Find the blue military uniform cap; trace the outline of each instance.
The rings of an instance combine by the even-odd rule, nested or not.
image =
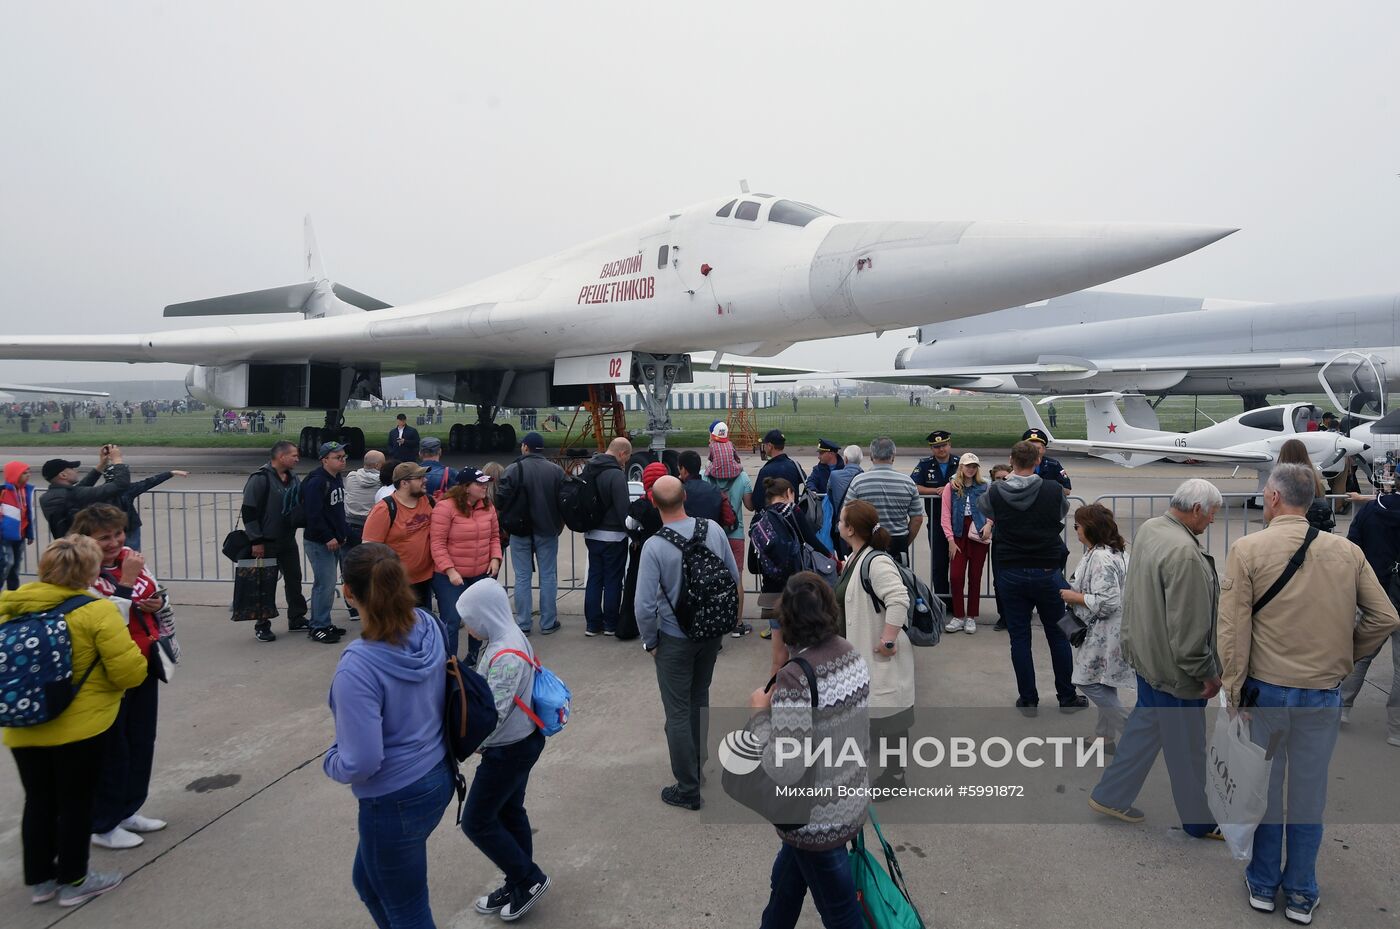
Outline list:
[[[951,442],[951,434],[945,430],[934,430],[927,435],[926,440],[928,444],[941,444]]]
[[[819,439],[818,446],[819,451],[840,452],[840,447],[836,443],[824,438]]]
[[[1032,441],[1041,443],[1043,446],[1047,446],[1049,441],[1049,436],[1044,430],[1037,428],[1030,428],[1025,431],[1021,437],[1021,441]]]

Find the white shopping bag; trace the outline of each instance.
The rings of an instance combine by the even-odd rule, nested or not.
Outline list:
[[[1254,830],[1267,812],[1269,783],[1272,761],[1266,749],[1254,743],[1249,736],[1249,724],[1239,715],[1232,720],[1227,712],[1219,712],[1208,756],[1207,800],[1233,858],[1242,861],[1251,860]]]

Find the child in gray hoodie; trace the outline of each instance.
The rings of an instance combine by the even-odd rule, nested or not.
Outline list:
[[[534,862],[531,826],[523,803],[530,773],[546,742],[528,711],[534,682],[534,654],[527,639],[516,623],[505,589],[489,576],[466,590],[457,601],[458,613],[471,636],[482,641],[477,668],[492,689],[499,721],[497,729],[481,744],[481,758],[466,801],[462,819],[463,832],[505,876],[505,884],[474,901],[477,913],[498,915],[508,922],[519,918],[538,901],[550,885],[550,879]]]

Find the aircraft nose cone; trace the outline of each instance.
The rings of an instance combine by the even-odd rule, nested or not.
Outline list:
[[[810,285],[813,299],[822,315],[857,315],[876,328],[918,325],[1030,303],[1095,286],[1187,254],[1237,231],[1231,228],[1168,224],[961,222],[843,222],[834,226],[818,249],[812,265]]]

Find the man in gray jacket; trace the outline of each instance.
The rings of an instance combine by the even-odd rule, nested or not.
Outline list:
[[[557,616],[557,562],[559,538],[564,526],[557,498],[564,477],[562,467],[540,454],[545,445],[539,432],[529,432],[522,439],[519,458],[505,469],[497,488],[495,502],[502,529],[510,534],[509,550],[513,567],[515,620],[527,636],[533,626],[531,604],[532,569],[537,559],[540,579],[540,631],[547,636],[561,628]]]
[[[630,441],[618,436],[609,445],[607,451],[593,456],[585,467],[595,474],[596,488],[602,507],[602,517],[598,526],[585,532],[588,563],[585,597],[585,636],[615,635],[619,621],[627,556],[627,540],[625,522],[630,500],[626,470],[632,449]]]
[[[703,642],[691,640],[679,626],[671,606],[680,596],[682,580],[682,552],[674,543],[655,535],[643,545],[638,571],[635,612],[643,647],[656,661],[657,677],[666,719],[665,729],[675,784],[661,790],[661,799],[667,804],[697,811],[704,805],[700,792],[706,753],[706,710],[709,705],[709,688],[723,636]],[[694,536],[696,520],[685,513],[685,489],[677,478],[664,475],[652,486],[652,498],[665,525],[687,540]],[[725,533],[717,523],[709,522],[705,545],[723,560],[737,585],[740,573]]]
[[[1204,479],[1190,479],[1177,488],[1165,515],[1146,520],[1136,533],[1123,596],[1122,652],[1137,673],[1137,704],[1118,743],[1116,755],[1088,800],[1091,810],[1130,823],[1142,822],[1145,814],[1132,806],[1160,751],[1165,755],[1176,807],[1186,833],[1197,838],[1223,838],[1209,812],[1205,794],[1205,704],[1221,690],[1221,666],[1216,653],[1216,627],[1220,590],[1214,562],[1198,541],[1224,501],[1218,489]]]
[[[301,481],[293,472],[299,461],[299,451],[294,443],[283,440],[271,447],[270,462],[248,477],[244,487],[241,512],[244,528],[252,544],[252,558],[274,558],[283,576],[287,605],[289,631],[307,629],[308,604],[302,590],[300,554],[296,538],[298,516],[301,512]],[[255,638],[262,642],[276,641],[269,620],[261,620],[254,623]]]

